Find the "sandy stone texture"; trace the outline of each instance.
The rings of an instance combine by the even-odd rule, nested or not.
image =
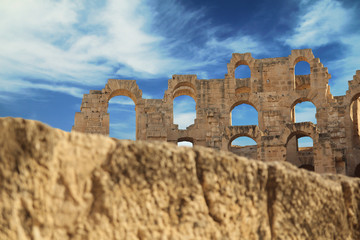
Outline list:
[[[164,142],[121,141],[98,135],[78,133],[69,133],[49,127],[39,122],[21,119],[1,118],[0,126],[0,239],[190,239],[360,239],[359,213],[360,199],[360,180],[338,175],[321,175],[297,168],[287,163],[274,162],[266,163],[254,160],[249,160],[229,153],[201,147],[187,148]]]

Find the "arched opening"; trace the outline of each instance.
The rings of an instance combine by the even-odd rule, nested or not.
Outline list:
[[[245,136],[239,136],[232,140],[229,145],[229,151],[237,155],[245,157],[251,159],[257,159],[257,143],[252,138]]]
[[[295,75],[309,75],[310,73],[310,64],[306,61],[299,61],[295,66]]]
[[[355,177],[356,177],[360,178],[360,164],[358,164],[355,169],[354,176]]]
[[[295,68],[295,80],[296,90],[301,90],[310,88],[310,72],[311,74],[310,64],[306,61],[303,60],[296,63]]]
[[[177,144],[177,146],[188,147],[193,147],[193,143],[189,141],[179,141]]]
[[[194,143],[193,145],[194,141],[193,138],[189,137],[185,137],[183,138],[179,138],[177,142],[177,145],[180,146],[189,147],[193,147]]]
[[[360,147],[360,125],[359,121],[360,117],[360,95],[358,95],[354,97],[350,105],[350,118],[352,122],[352,133],[353,143],[354,147]]]
[[[257,111],[252,105],[244,103],[239,103],[241,104],[237,105],[231,110],[230,115],[231,122],[230,125],[235,126],[255,125],[258,125],[258,113]]]
[[[124,96],[115,96],[109,100],[108,107],[108,111],[110,119],[109,122],[109,136],[114,138],[121,139],[125,139],[136,140],[136,117],[135,104],[131,98]]]
[[[193,124],[196,117],[196,104],[195,100],[191,97],[186,95],[183,95],[176,97],[173,102],[173,122],[179,126],[179,129],[185,129],[189,126]]]
[[[303,122],[311,122],[315,124],[317,124],[316,113],[316,108],[314,104],[312,102],[308,101],[303,101],[299,102],[293,106],[291,111],[292,115],[292,121],[296,123]]]
[[[238,79],[250,78],[251,76],[251,71],[248,65],[246,64],[242,64],[238,66],[235,70],[235,78]]]
[[[309,171],[315,171],[314,168],[314,166],[313,165],[305,164],[298,167],[301,168],[305,169]]]
[[[296,166],[300,168],[301,167],[307,169],[312,169],[308,166],[312,166],[313,169],[314,167],[314,162],[313,143],[313,139],[303,133],[297,133],[293,135],[289,137],[289,139],[286,146],[286,161],[291,163]]]

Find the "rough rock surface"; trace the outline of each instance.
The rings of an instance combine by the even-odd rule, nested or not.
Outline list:
[[[101,136],[65,132],[51,128],[39,122],[20,119],[2,118],[0,125],[0,239],[360,239],[360,195],[359,180],[335,175],[320,175],[295,168],[289,164],[276,162],[266,163],[248,160],[228,153],[202,148],[180,148],[168,143],[121,141]]]

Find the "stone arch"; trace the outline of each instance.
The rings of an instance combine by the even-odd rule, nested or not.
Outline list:
[[[253,67],[255,60],[251,55],[251,53],[242,53],[244,54],[237,53],[233,53],[230,63],[227,64],[228,71],[228,75],[229,77],[234,79],[235,77],[235,71],[238,66],[242,65],[246,65],[249,67],[250,71],[251,79],[253,76],[254,67]]]
[[[230,139],[230,140],[228,144],[228,151],[229,151],[237,155],[249,158],[250,159],[258,159],[258,141],[257,143],[256,138],[253,137],[248,134],[239,134],[234,136]],[[254,145],[248,145],[242,146],[232,145],[233,141],[234,141],[239,138],[243,138],[241,137],[245,137],[253,140],[256,144]]]
[[[177,142],[192,142],[190,143],[194,144],[194,138],[190,137],[182,137],[178,138]]]
[[[311,71],[310,64],[305,57],[299,57],[295,60],[296,64],[294,66],[294,75],[295,85],[295,89],[298,90],[310,89],[310,81]],[[300,71],[304,65],[303,63],[307,63],[306,69],[307,68],[308,68],[309,73],[303,74],[296,74],[297,69],[300,68]]]
[[[179,129],[184,129],[190,126],[195,123],[195,120],[197,116],[197,110],[196,112],[197,106],[196,89],[193,83],[183,81],[185,82],[180,82],[176,84],[171,93],[172,105],[172,110],[173,108],[172,115],[172,123],[175,124],[176,118],[175,112],[174,111],[176,107],[175,99],[178,97],[183,96],[187,96],[191,97],[194,101],[195,105],[195,109],[191,108],[188,113],[196,114],[195,115],[193,119],[193,123],[189,123],[185,125],[181,128]],[[189,100],[183,99],[181,100],[187,102],[192,106],[194,106],[193,105],[192,101],[190,104]],[[181,126],[179,122],[177,123],[178,127]],[[179,114],[183,114],[185,113],[181,113]],[[178,100],[182,101],[179,99],[178,99]]]
[[[108,136],[109,134],[109,118],[108,107],[108,103],[113,97],[120,96],[124,96],[128,97],[134,101],[135,105],[135,109],[136,121],[135,125],[136,131],[136,139],[139,139],[139,125],[138,127],[139,122],[138,118],[139,118],[138,112],[138,108],[139,104],[141,104],[143,100],[142,97],[142,92],[139,88],[135,80],[125,80],[109,79],[107,84],[106,84],[104,89],[102,91],[102,96],[103,100],[106,104],[106,109],[105,109],[108,116],[104,121],[107,121],[103,123],[106,129],[106,132]]]
[[[197,102],[196,95],[196,91],[197,93],[195,86],[190,82],[180,82],[173,88],[172,93],[172,100],[179,96],[185,95],[189,96],[193,98],[195,102]]]
[[[302,62],[300,61],[304,61],[308,63],[309,63],[310,66],[310,61],[304,56],[298,56],[293,62],[293,67],[295,67],[297,63]]]
[[[242,104],[246,104],[252,106],[254,108],[255,108],[256,111],[258,111],[258,110],[255,105],[251,102],[247,100],[241,100],[237,101],[231,105],[229,112],[231,113],[232,110],[237,106]]]
[[[316,123],[313,124],[316,124],[317,122],[317,107],[313,100],[309,98],[305,97],[301,97],[293,101],[293,102],[290,107],[290,114],[291,122],[295,123],[296,118],[295,111],[295,106],[298,104],[306,102],[309,102],[313,104],[315,108],[315,117]]]
[[[352,142],[354,147],[360,147],[360,101],[360,93],[356,93],[358,94],[354,94],[349,104],[349,112],[351,124],[351,136]]]
[[[228,144],[228,150],[229,148],[230,147],[232,142],[236,139],[240,137],[246,137],[250,138],[256,142],[256,144],[258,144],[257,137],[253,134],[244,133],[241,133],[237,134],[231,137]]]
[[[313,62],[314,56],[311,49],[295,49],[297,50],[292,50],[291,54],[289,57],[289,69],[290,75],[293,79],[293,87],[295,90],[299,90],[310,89],[311,85],[311,79],[313,66]],[[298,63],[302,61],[306,62],[309,64],[310,68],[310,74],[306,75],[295,75],[295,68],[297,64]]]
[[[229,126],[226,131],[226,134],[224,140],[228,142],[225,143],[224,141],[224,145],[227,145],[227,150],[229,150],[229,146],[231,146],[232,141],[239,137],[243,137],[242,136],[251,138],[252,139],[258,144],[259,144],[262,133],[257,125],[249,125],[247,126]]]
[[[290,129],[288,125],[288,128],[284,131],[283,135],[287,135],[286,136],[285,146],[292,137],[297,136],[300,138],[301,137],[307,137],[305,136],[312,138],[314,142],[316,135],[316,133],[313,127],[314,126],[313,124],[307,125],[309,124],[305,124],[299,123],[301,124],[296,124],[294,125],[299,125]]]
[[[249,69],[250,73],[250,76],[248,77],[242,77],[238,79],[242,79],[251,78],[251,70],[249,65],[247,61],[245,60],[241,60],[239,61],[235,64],[234,75],[235,79],[236,77],[236,73],[240,66],[245,66]]]
[[[313,165],[309,164],[304,164],[298,167],[304,169],[305,169],[309,171],[313,171],[314,173],[315,170]]]
[[[178,137],[177,143],[182,142],[188,142],[192,143],[192,146],[195,146],[194,142],[194,138],[190,137],[180,137],[179,139]]]
[[[286,161],[298,167],[304,166],[304,165],[308,166],[309,165],[313,167],[314,167],[314,140],[311,136],[311,134],[301,131],[295,131],[290,134],[287,139],[286,144]],[[300,148],[298,145],[298,139],[299,139],[303,137],[309,137],[311,138],[313,142],[313,146],[309,147]]]
[[[109,79],[102,92],[105,92],[106,100],[107,102],[112,98],[116,96],[126,96],[130,98],[134,101],[136,107],[142,100],[142,92],[137,85],[135,80],[125,80]]]
[[[109,117],[109,136],[114,138],[121,139],[125,139],[136,140],[136,113],[135,104],[133,100],[125,94],[116,94],[116,96],[110,98],[110,99],[107,103],[107,113]]]
[[[238,101],[230,107],[230,125],[233,126],[238,126],[255,125],[259,125],[259,115],[258,111],[255,106],[255,105],[250,102],[245,100],[240,100],[242,101]],[[255,109],[256,113],[256,123],[254,124],[253,125],[250,121],[250,124],[243,124],[237,125],[239,124],[234,125],[233,112],[235,111],[234,109],[240,105],[244,105],[251,106],[252,108],[250,111],[250,115]]]
[[[354,177],[356,177],[360,178],[360,164],[358,164],[355,169],[354,173]]]

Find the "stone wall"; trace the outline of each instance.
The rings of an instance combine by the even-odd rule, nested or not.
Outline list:
[[[227,65],[227,73],[223,79],[198,80],[196,75],[173,75],[172,79],[168,79],[168,88],[165,92],[163,99],[142,99],[142,92],[134,80],[123,80],[109,79],[104,89],[97,91],[91,90],[89,94],[85,94],[81,106],[81,112],[76,113],[73,130],[82,132],[109,135],[109,123],[108,102],[112,97],[121,95],[130,97],[134,101],[136,108],[136,140],[157,140],[175,143],[186,140],[198,145],[226,151],[232,150],[241,155],[247,154],[231,147],[231,142],[238,137],[245,136],[252,138],[257,144],[255,158],[262,161],[284,161],[300,154],[296,142],[290,140],[305,136],[311,137],[313,141],[312,158],[308,156],[299,158],[311,163],[316,172],[338,173],[354,176],[356,167],[360,164],[360,155],[358,98],[360,94],[360,70],[356,71],[356,75],[349,83],[349,89],[344,96],[335,97],[331,94],[328,82],[331,76],[318,58],[314,57],[311,49],[293,50],[288,57],[257,59],[253,58],[250,53],[234,53],[230,61]],[[196,101],[196,118],[193,125],[184,130],[179,129],[177,125],[173,123],[173,100],[179,95],[188,95]],[[231,111],[238,105],[244,103],[252,106],[258,111],[258,125],[242,126],[232,126],[231,121]],[[295,105],[305,101],[311,101],[316,107],[316,115],[317,123],[305,122],[295,123],[294,109]],[[295,76],[295,65],[300,61],[307,61],[310,66],[310,74]],[[251,78],[235,79],[235,69],[241,65],[249,66],[251,73]]]
[[[226,152],[202,147],[186,148],[163,142],[118,140],[96,134],[68,133],[31,120],[7,118],[0,118],[0,240],[50,240],[86,239],[90,240],[135,239],[212,240],[229,239],[263,240],[278,239],[314,239],[318,240],[341,239],[360,239],[360,179],[338,175],[326,174],[322,175],[299,169],[287,163],[249,160]]]

